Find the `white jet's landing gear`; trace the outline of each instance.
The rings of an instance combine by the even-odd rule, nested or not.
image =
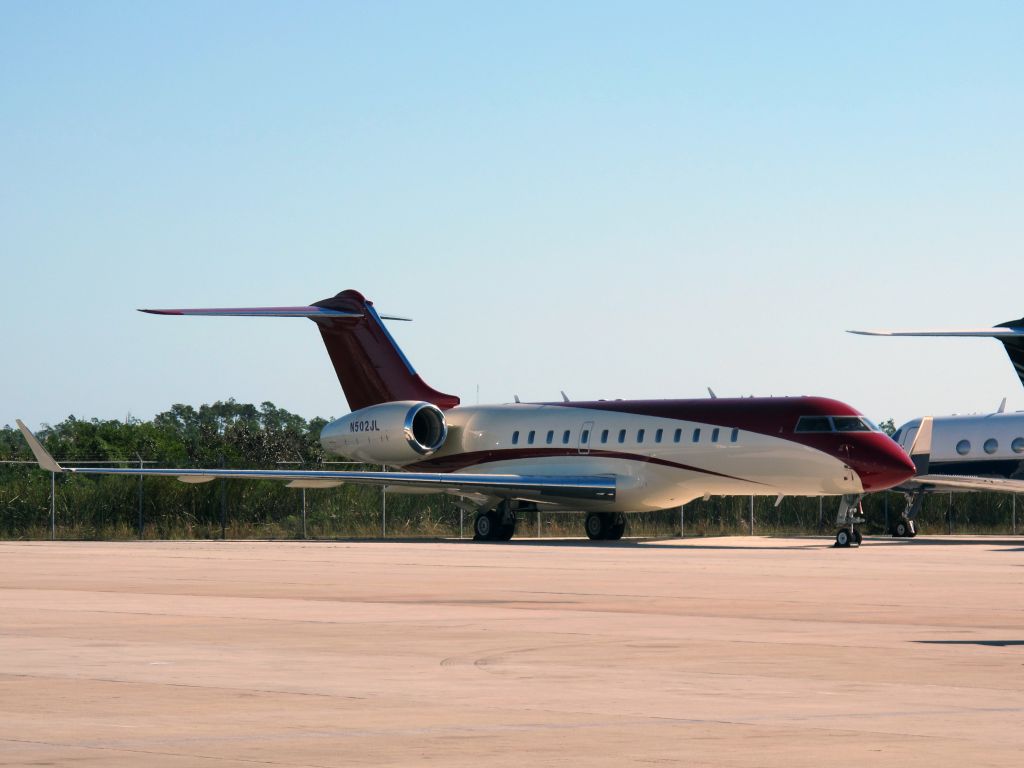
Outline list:
[[[852,494],[842,496],[836,522],[838,530],[836,536],[835,546],[845,548],[855,545],[859,546],[862,541],[862,536],[856,525],[864,522],[863,512],[861,504],[862,494]]]
[[[893,537],[900,538],[914,538],[917,534],[914,519],[923,504],[925,494],[920,491],[915,491],[907,495],[908,506],[901,518],[894,523],[890,532]]]
[[[516,518],[515,513],[508,501],[503,501],[493,510],[478,512],[474,522],[474,540],[499,541],[507,541],[511,539],[515,531]]]
[[[600,513],[592,512],[587,515],[585,522],[585,527],[588,537],[592,540],[620,540],[625,530],[625,515],[621,513]]]

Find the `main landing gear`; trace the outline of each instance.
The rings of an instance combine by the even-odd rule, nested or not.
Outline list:
[[[621,513],[602,513],[592,512],[587,515],[585,522],[586,533],[591,540],[620,540],[624,532],[626,523],[625,515]]]
[[[856,525],[864,522],[863,511],[861,504],[862,494],[851,494],[842,496],[836,522],[838,528],[834,547],[847,548],[853,545],[859,546],[862,541],[862,534],[856,529]]]
[[[511,504],[507,501],[501,501],[494,510],[478,512],[474,521],[474,540],[482,541],[509,541],[515,533],[516,516]]]
[[[890,531],[891,535],[896,538],[914,538],[917,534],[914,519],[923,504],[925,493],[918,491],[907,495],[908,506],[902,517],[893,524]]]

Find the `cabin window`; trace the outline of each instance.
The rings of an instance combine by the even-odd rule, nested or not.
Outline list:
[[[639,429],[637,433],[637,443],[643,443],[645,435],[645,430],[643,429]]]
[[[536,431],[532,430],[528,433],[527,439],[527,443],[530,445],[534,444],[535,440],[535,432]]]
[[[618,441],[620,444],[625,442],[626,433],[626,429],[621,429],[619,432],[618,437]]]
[[[828,432],[832,432],[832,426],[829,417],[825,416],[804,416],[799,418],[794,432],[801,433]]]
[[[983,446],[984,451],[988,454],[993,454],[997,451],[998,447],[998,441],[994,438],[990,438],[986,440]]]
[[[568,445],[570,440],[571,430],[565,430],[562,437],[562,444]]]
[[[547,433],[546,438],[546,444],[550,445],[551,444],[553,443],[554,435],[554,431],[550,429]]]
[[[675,443],[679,443],[681,441],[682,429],[676,429],[674,433],[674,437],[673,439]]]
[[[700,439],[701,432],[700,428],[693,429],[692,440],[694,443],[698,443]]]
[[[958,441],[956,446],[956,450],[958,454],[963,455],[967,455],[971,449],[971,445],[969,441],[965,439]]]
[[[731,431],[730,442],[735,443],[738,441],[739,431],[736,427]]]
[[[607,443],[609,435],[609,430],[607,429],[603,429],[601,435],[601,443]]]
[[[519,441],[519,438],[520,434],[518,430],[513,432],[512,439],[512,445],[517,445]]]
[[[720,429],[718,428],[713,428],[711,435],[711,442],[715,443],[718,441]]]
[[[1014,452],[1019,454],[1024,452],[1024,437],[1018,437],[1013,440],[1011,444],[1011,448]]]
[[[586,444],[589,442],[590,434],[590,429],[584,429],[581,434],[581,444]]]
[[[663,429],[657,429],[655,433],[655,443],[662,443],[663,433]]]

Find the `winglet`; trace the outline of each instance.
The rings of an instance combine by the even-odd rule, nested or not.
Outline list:
[[[911,458],[915,466],[917,475],[927,474],[929,470],[931,445],[932,439],[932,428],[933,418],[929,416],[922,419],[916,436],[909,452]]]
[[[21,431],[29,445],[40,467],[45,470],[58,473],[63,472],[63,469],[46,450],[35,436],[20,419],[16,419],[17,425]]]

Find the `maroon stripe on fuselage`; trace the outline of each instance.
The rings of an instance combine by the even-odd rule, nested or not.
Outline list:
[[[513,449],[494,450],[465,453],[429,459],[405,467],[405,469],[416,472],[453,472],[472,466],[493,462],[544,457],[591,457],[610,458],[655,464],[723,478],[763,485],[756,481],[655,457],[631,453],[590,449],[589,453],[582,453],[576,448],[519,448]]]

